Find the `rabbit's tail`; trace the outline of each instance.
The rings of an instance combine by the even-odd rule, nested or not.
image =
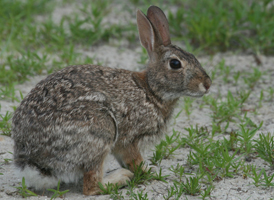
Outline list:
[[[16,172],[21,179],[24,177],[25,179],[25,184],[27,187],[31,187],[35,189],[36,190],[42,190],[47,189],[54,188],[57,186],[58,182],[58,178],[53,176],[44,175],[35,167],[29,166],[25,166],[23,169],[17,168]]]
[[[31,166],[26,165],[23,169],[17,168],[17,172],[18,176],[22,179],[24,176],[25,180],[25,183],[27,187],[31,187],[35,189],[36,190],[43,190],[55,188],[57,187],[59,181],[66,183],[77,182],[83,177],[83,172],[80,170],[72,170],[74,171],[59,173],[61,172],[54,172],[53,171],[51,175],[46,175],[42,173],[41,172],[38,168]]]

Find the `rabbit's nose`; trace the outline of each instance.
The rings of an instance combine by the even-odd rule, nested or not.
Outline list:
[[[209,77],[205,80],[204,85],[205,89],[208,90],[209,90],[210,87],[212,82],[210,78]]]

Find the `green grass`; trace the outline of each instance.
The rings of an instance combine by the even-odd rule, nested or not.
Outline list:
[[[258,156],[270,164],[271,168],[274,168],[274,135],[272,135],[269,133],[265,134],[261,134],[259,135],[259,139],[255,141],[255,149],[258,154]]]
[[[170,11],[168,16],[171,24],[171,32],[179,39],[184,38],[190,41],[191,44],[197,47],[201,47],[205,50],[210,53],[235,49],[239,49],[246,50],[251,49],[256,54],[259,52],[270,54],[274,53],[273,43],[274,39],[274,17],[272,13],[274,12],[274,6],[270,4],[271,0],[249,1],[237,1],[239,0],[225,1],[215,0],[213,1],[195,1],[197,2],[186,1],[175,13]]]
[[[0,113],[0,131],[1,135],[11,136],[11,125],[10,121],[12,117],[12,113],[8,111],[4,114],[6,115],[1,115]],[[0,111],[1,109],[1,104],[0,106]]]
[[[64,198],[64,194],[68,192],[69,192],[69,190],[61,191],[60,190],[60,181],[58,181],[57,188],[58,189],[46,189],[49,191],[54,193],[51,197],[51,199],[50,200],[58,198],[58,197],[63,198]]]
[[[23,176],[21,185],[23,186],[15,187],[18,191],[19,194],[24,198],[30,197],[33,196],[38,196],[37,194],[27,189],[27,186],[25,184],[25,179]]]

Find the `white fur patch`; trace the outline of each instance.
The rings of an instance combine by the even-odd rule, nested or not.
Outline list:
[[[119,185],[126,185],[128,180],[129,182],[130,180],[134,175],[132,172],[126,169],[122,168],[121,168],[119,169],[118,169],[106,176],[103,180],[103,185],[108,184],[106,183],[111,183],[115,184],[117,183]]]
[[[22,170],[23,171],[19,170],[17,172],[21,178],[21,180],[23,176],[25,178],[25,182],[27,187],[33,187],[37,190],[43,189],[47,189],[56,187],[58,183],[58,179],[53,177],[42,176],[38,170],[37,169],[27,166]]]
[[[45,176],[40,173],[37,169],[32,167],[26,166],[22,171],[17,168],[17,173],[21,178],[21,180],[23,176],[25,178],[26,186],[35,188],[37,190],[45,189],[56,188],[57,185],[59,180],[63,182],[68,183],[72,182],[74,183],[79,181],[79,179],[83,177],[83,172],[79,170],[79,171],[70,172],[59,174],[55,176]]]
[[[57,175],[58,180],[60,180],[66,183],[77,183],[83,176],[83,172],[81,170],[77,170],[79,171],[68,172]]]
[[[87,96],[82,96],[77,99],[79,100],[86,100],[91,101],[104,102],[106,99],[105,95],[99,92],[95,92],[91,93],[85,95]]]
[[[206,92],[206,88],[204,86],[202,82],[199,84],[199,90],[202,92]]]

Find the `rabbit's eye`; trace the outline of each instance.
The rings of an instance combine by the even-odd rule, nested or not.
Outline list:
[[[173,60],[170,60],[169,64],[172,69],[177,69],[181,68],[181,62],[180,61],[176,59],[171,59]]]

